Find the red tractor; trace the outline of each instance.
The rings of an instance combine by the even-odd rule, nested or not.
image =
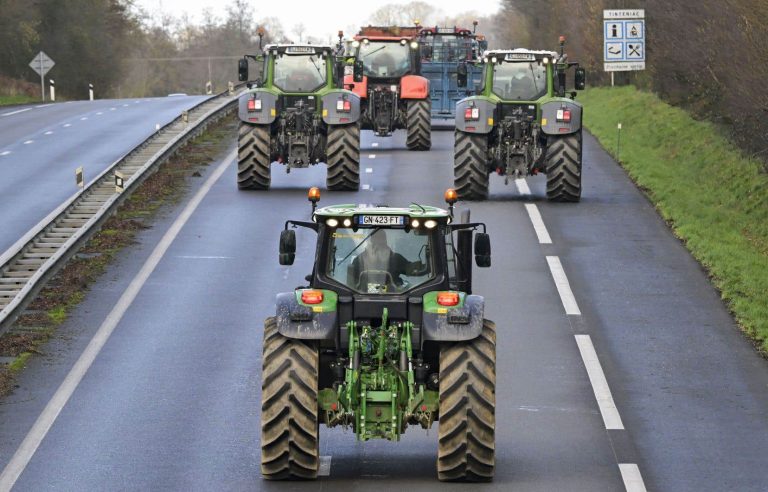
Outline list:
[[[361,98],[361,129],[374,131],[378,136],[388,136],[398,129],[407,130],[406,146],[410,150],[429,150],[431,146],[431,109],[429,81],[421,75],[421,56],[419,38],[420,27],[381,27],[369,26],[364,28],[347,44],[348,56],[355,64],[354,74],[346,74],[343,85]]]

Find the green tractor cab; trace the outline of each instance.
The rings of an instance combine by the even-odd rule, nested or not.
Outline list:
[[[494,172],[505,178],[505,183],[512,179],[543,173],[547,175],[547,197],[554,201],[577,202],[581,195],[582,153],[582,105],[575,101],[576,92],[568,92],[566,88],[566,74],[569,68],[575,67],[574,86],[578,91],[585,88],[586,71],[575,62],[569,62],[564,51],[565,38],[561,38],[561,52],[535,51],[523,49],[486,51],[481,61],[484,68],[483,85],[478,94],[459,101],[456,107],[456,127],[454,157],[455,185],[461,199],[482,200],[488,197],[489,175]],[[465,83],[465,78],[459,77],[459,84]]]
[[[292,265],[296,252],[295,227],[309,228],[317,232],[315,263],[307,285],[277,296],[276,316],[266,319],[264,331],[262,386],[262,475],[268,479],[316,478],[319,464],[319,426],[351,428],[359,442],[375,439],[398,440],[409,425],[427,429],[439,421],[438,476],[440,480],[487,481],[493,478],[495,462],[495,325],[484,317],[484,298],[472,293],[472,263],[485,268],[491,265],[490,240],[483,223],[454,222],[455,191],[446,192],[449,210],[415,204],[404,208],[337,205],[315,209],[320,192],[314,187],[309,194],[313,206],[312,221],[288,221],[280,237],[279,263]]]
[[[238,188],[264,190],[271,186],[271,163],[276,162],[284,166],[287,172],[294,168],[303,168],[323,162],[327,164],[327,187],[331,190],[357,190],[359,186],[360,134],[360,98],[352,92],[342,88],[343,81],[344,59],[338,54],[338,47],[306,45],[285,45],[273,44],[265,47],[261,55],[246,55],[239,62],[239,80],[248,82],[249,89],[239,98],[238,114],[240,121],[238,140]],[[257,69],[254,79],[249,77],[249,60],[254,61]]]

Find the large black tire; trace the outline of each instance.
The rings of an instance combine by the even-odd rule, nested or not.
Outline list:
[[[467,200],[484,200],[488,198],[489,177],[488,166],[488,136],[484,134],[474,134],[456,130],[455,135],[454,158],[454,184],[459,198]]]
[[[549,137],[547,152],[547,196],[549,200],[559,202],[579,202],[581,194],[582,157],[582,138],[581,131],[574,134],[556,137]]]
[[[439,419],[438,478],[442,481],[489,481],[493,479],[495,464],[495,354],[496,340],[495,323],[485,319],[479,338],[464,342],[457,342],[441,349],[439,381]]]
[[[359,189],[360,149],[360,128],[358,123],[348,125],[337,125],[330,127],[327,139],[326,159],[327,163],[327,189],[335,191],[355,191]]]
[[[239,126],[238,139],[238,173],[237,180],[239,189],[266,190],[270,188],[271,180],[270,127],[267,125],[252,125],[241,121]]]
[[[431,102],[428,98],[427,100],[412,100],[407,103],[407,132],[406,145],[409,150],[424,151],[431,149]]]
[[[262,385],[261,440],[261,471],[264,478],[271,480],[296,479],[315,479],[318,473],[319,461],[318,392],[318,371],[319,357],[317,347],[310,342],[283,337],[278,331],[275,317],[266,319],[264,330]]]

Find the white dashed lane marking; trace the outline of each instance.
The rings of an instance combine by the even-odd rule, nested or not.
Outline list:
[[[611,430],[623,430],[624,428],[621,418],[617,409],[601,365],[595,350],[590,336],[582,334],[575,337],[579,350],[587,371],[590,382],[598,404],[606,429]]]
[[[103,113],[101,112],[97,112],[96,115],[103,115]]]
[[[27,109],[23,109],[15,111],[4,113],[0,115],[1,116],[9,116],[29,111],[34,108],[25,108]]]
[[[5,156],[11,154],[11,151],[2,151],[4,152],[0,153],[0,156]]]
[[[377,147],[379,146],[378,142],[373,142],[372,145],[372,147]]]
[[[34,141],[32,140],[28,140],[22,143],[25,145],[28,145],[34,143]]]
[[[567,315],[581,315],[581,312],[576,301],[575,297],[572,292],[569,282],[558,256],[547,256],[546,258],[563,305]]]
[[[320,460],[318,472],[318,476],[330,476],[331,464],[332,456],[320,456]]]
[[[48,135],[50,135],[54,133],[53,131],[47,131],[43,134]]]
[[[64,123],[63,127],[69,127],[72,125],[69,123],[65,124]]]
[[[369,184],[362,184],[362,189],[365,190],[371,190],[371,188]]]
[[[369,153],[368,158],[373,159],[377,158],[376,157],[376,155],[374,154],[370,154]]]
[[[540,244],[551,244],[552,242],[551,238],[541,216],[540,212],[535,204],[525,204],[525,206],[538,238]]]
[[[84,121],[88,119],[87,117],[83,117],[79,119],[82,121]]]
[[[631,463],[620,463],[619,466],[623,481],[627,492],[647,492],[638,465]]]
[[[366,168],[365,171],[367,173],[372,173],[373,171],[373,169],[371,168]]]

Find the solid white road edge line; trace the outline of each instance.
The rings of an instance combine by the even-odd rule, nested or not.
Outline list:
[[[515,183],[520,194],[525,195],[530,195],[532,194],[527,182],[524,178],[517,178],[516,180],[515,178]]]
[[[546,258],[563,305],[566,313],[570,315],[581,315],[581,313],[571,289],[570,285],[561,263],[559,257],[555,256],[547,256]]]
[[[646,488],[640,472],[639,468],[636,464],[624,463],[620,463],[619,466],[623,481],[627,492],[646,492]]]
[[[598,404],[606,429],[611,430],[623,430],[624,428],[618,410],[615,405],[613,398],[602,368],[590,337],[591,336],[582,334],[575,337],[579,350],[587,371],[590,382]]]
[[[221,163],[194,196],[162,238],[142,267],[99,328],[90,342],[34,424],[0,476],[0,492],[10,491],[34,455],[37,449],[97,356],[128,309],[183,227],[215,183],[224,173],[235,157],[236,152],[231,152]]]
[[[23,109],[11,112],[0,114],[0,116],[9,116],[29,111],[34,108],[25,108],[27,109]]]
[[[539,244],[552,244],[552,240],[544,223],[540,213],[536,205],[527,203],[525,206],[538,238]]]

